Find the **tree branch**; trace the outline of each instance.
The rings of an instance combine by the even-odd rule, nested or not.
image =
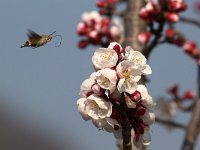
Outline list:
[[[124,17],[125,36],[124,46],[130,46],[134,49],[140,51],[143,49],[144,45],[138,42],[137,37],[140,32],[145,31],[146,31],[146,23],[141,19],[139,15],[138,15],[140,10],[145,4],[145,0],[128,0],[127,5],[127,6]]]
[[[144,48],[143,52],[144,56],[148,59],[152,51],[159,43],[159,41],[162,36],[162,30],[163,32],[165,22],[163,21],[162,20],[159,24],[159,26],[157,30],[153,30],[153,31],[155,35],[155,36],[151,43]]]
[[[120,121],[120,122],[122,129],[123,145],[123,150],[130,150],[132,149],[131,140],[131,127],[130,122],[127,115],[127,108],[128,110],[125,100],[124,92],[123,94],[122,92],[121,97],[121,103],[119,107]]]
[[[198,78],[197,82],[198,86],[197,90],[198,94],[198,99],[194,109],[193,112],[191,120],[188,126],[188,129],[185,136],[182,147],[181,149],[184,150],[193,150],[196,144],[197,138],[199,133],[200,117],[200,108],[199,110],[200,106],[200,66],[198,66]]]
[[[193,19],[181,16],[180,17],[180,21],[186,23],[194,25],[198,27],[200,27],[200,21]]]
[[[127,5],[126,9],[124,13],[124,21],[125,37],[123,45],[124,47],[129,46],[130,46],[134,49],[139,50],[137,51],[142,51],[144,45],[139,43],[137,39],[138,34],[141,32],[146,30],[146,25],[144,21],[139,17],[139,12],[141,9],[145,4],[146,3],[145,0],[127,0]],[[127,106],[120,106],[122,107],[120,111],[121,120],[122,130],[123,140],[123,144],[124,150],[130,150],[132,149],[131,140],[131,132],[130,123],[127,117],[127,115],[125,111]]]
[[[186,126],[182,124],[172,121],[160,119],[161,118],[156,118],[155,122],[156,121],[158,123],[171,126],[177,128],[179,128],[185,130],[186,128]]]

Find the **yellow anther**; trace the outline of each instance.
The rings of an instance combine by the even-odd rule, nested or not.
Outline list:
[[[128,78],[130,78],[130,74],[128,70],[124,70],[122,73],[122,76],[127,79]]]
[[[109,58],[111,58],[113,53],[111,52],[107,52],[109,53],[101,53],[100,56],[102,59],[102,60],[107,61],[111,59]]]

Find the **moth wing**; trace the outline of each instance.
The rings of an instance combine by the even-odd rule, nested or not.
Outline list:
[[[35,32],[29,29],[28,28],[28,32],[27,35],[29,39],[29,41],[33,44],[34,44],[39,40],[41,39],[41,36]]]

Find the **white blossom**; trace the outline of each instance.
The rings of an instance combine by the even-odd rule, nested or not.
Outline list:
[[[143,116],[141,116],[142,119],[145,124],[150,125],[154,123],[155,121],[155,113],[147,110]]]
[[[115,130],[115,128],[114,130],[115,126],[120,126],[118,122],[116,122],[118,121],[109,117],[105,117],[107,118],[99,119],[93,119],[92,121],[95,126],[100,130],[104,130],[108,132],[114,132]]]
[[[150,144],[151,140],[150,129],[149,127],[145,127],[144,130],[144,134],[140,135],[139,139],[138,140],[137,142],[134,138],[132,138],[132,143],[135,147],[140,148],[143,146],[141,145],[146,145],[146,146]],[[136,136],[135,135],[135,134],[134,130],[130,130],[133,131],[131,133],[132,137]]]
[[[112,114],[112,103],[108,101],[107,101],[101,97],[98,96],[93,94],[94,95],[90,95],[87,99],[87,101],[85,101],[85,109],[87,113],[91,118],[96,119],[102,119],[108,117]]]
[[[85,109],[85,101],[87,101],[87,99],[85,98],[80,98],[77,102],[78,110],[80,114],[81,114],[83,119],[86,120],[92,119],[91,118],[87,113]]]
[[[147,89],[146,86],[142,85],[138,85],[137,90],[138,91],[140,92],[142,98],[143,104],[143,105],[149,109],[151,109],[151,110],[155,107],[155,103],[152,98],[149,94]]]
[[[118,60],[118,56],[116,52],[112,49],[108,48],[100,48],[96,50],[92,58],[92,61],[95,68],[98,69],[111,68],[115,66]]]
[[[120,93],[125,92],[127,92],[131,94],[137,89],[137,83],[135,82],[138,82],[141,76],[140,75],[140,74],[136,69],[132,67],[132,63],[129,61],[125,60],[121,62],[117,65],[116,69],[118,74],[120,78],[119,82],[117,87]]]
[[[150,67],[147,63],[147,61],[144,55],[138,51],[133,50],[131,47],[126,47],[125,52],[125,59],[130,60],[128,61],[132,62],[132,67],[136,69],[141,72],[141,74],[147,75],[152,73],[152,71]]]
[[[109,90],[111,94],[116,88],[117,78],[116,72],[114,70],[107,68],[106,68],[98,71],[97,70],[96,76],[96,80],[100,87],[104,89]]]
[[[160,118],[167,120],[173,120],[176,115],[177,106],[176,102],[168,100],[162,97],[160,97],[159,99],[158,97],[156,108],[156,115],[159,119]]]
[[[82,98],[77,101],[78,109],[80,113],[85,120],[92,119],[103,119],[110,116],[112,113],[112,103],[106,100],[105,99],[94,94],[93,94],[86,98]]]
[[[80,94],[79,92],[80,97],[87,97],[87,94],[92,91],[92,86],[95,82],[95,80],[91,78],[87,78],[89,79],[84,80],[80,88]]]

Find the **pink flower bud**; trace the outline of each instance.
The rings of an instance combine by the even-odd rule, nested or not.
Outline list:
[[[88,41],[84,40],[81,40],[80,42],[79,40],[78,47],[82,49],[87,47],[88,45]]]
[[[196,43],[192,41],[187,41],[189,42],[186,42],[183,46],[184,51],[188,54],[191,54],[189,55],[195,54],[196,50],[197,52],[197,47]]]
[[[151,32],[142,32],[140,33],[139,33],[138,37],[137,37],[139,42],[143,44],[147,44],[151,36]]]
[[[200,58],[198,58],[197,63],[199,66],[200,64]]]
[[[200,12],[200,2],[197,2],[195,5],[195,10],[198,12]]]
[[[168,92],[174,96],[177,96],[178,95],[179,87],[177,84],[175,84],[169,88],[168,91]]]
[[[153,14],[157,13],[157,9],[154,3],[152,2],[148,2],[145,7],[148,13]]]
[[[168,38],[173,39],[176,34],[176,33],[175,29],[171,28],[168,28],[165,33],[165,36]]]
[[[107,26],[106,27],[110,24],[110,19],[106,18],[102,19],[101,23],[101,27]]]
[[[123,52],[123,49],[121,45],[116,42],[111,42],[109,46],[107,47],[113,49],[114,50],[119,54]]]
[[[110,33],[113,38],[113,39],[117,40],[120,39],[121,35],[121,31],[120,30],[117,26],[113,25],[112,27],[111,25],[110,32]]]
[[[136,101],[137,101],[141,100],[142,96],[141,98],[141,93],[139,91],[135,91],[134,93],[130,95],[131,100]]]
[[[148,12],[146,8],[142,8],[139,13],[139,16],[144,19],[147,19],[149,16]]]
[[[87,33],[87,28],[85,23],[81,22],[77,25],[77,33],[80,35],[86,35]]]
[[[193,99],[195,95],[193,91],[191,90],[189,90],[185,92],[182,99]]]
[[[167,20],[168,21],[174,23],[178,21],[179,19],[179,15],[177,13],[169,12],[165,12],[164,15]]]
[[[91,41],[93,44],[97,44],[101,42],[101,38],[98,32],[94,30],[95,31],[90,32],[89,37]]]
[[[101,88],[100,87],[98,84],[93,84],[91,88],[93,92],[97,94],[101,92]]]
[[[138,108],[136,112],[137,115],[139,116],[143,116],[145,114],[146,110],[145,108]]]
[[[184,45],[185,41],[185,38],[183,36],[179,35],[179,36],[175,38],[177,39],[174,39],[173,43],[178,46],[180,47]]]
[[[170,11],[176,12],[183,11],[187,9],[187,4],[182,0],[169,0],[168,3],[168,7]]]
[[[102,0],[98,0],[98,2],[96,4],[97,7],[101,8],[105,7],[105,2]]]

